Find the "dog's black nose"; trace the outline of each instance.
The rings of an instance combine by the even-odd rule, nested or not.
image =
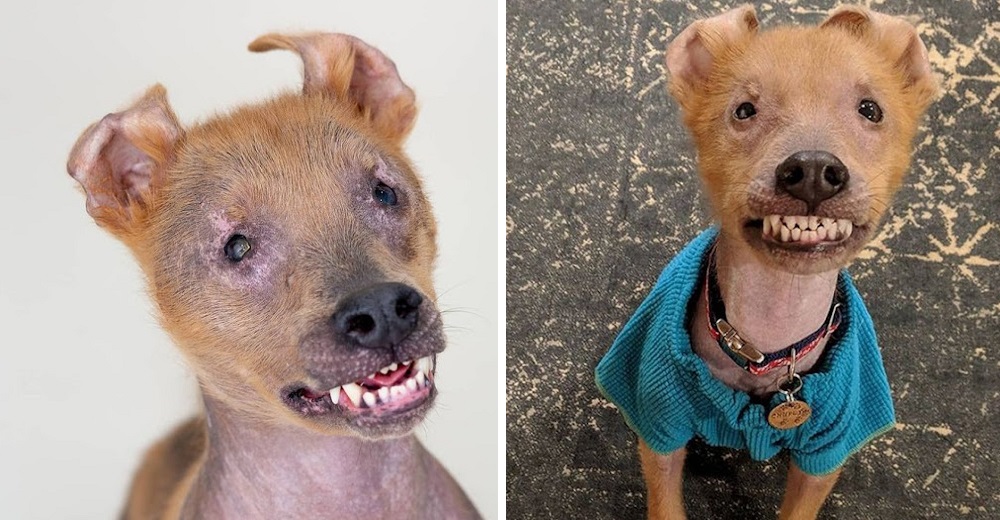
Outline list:
[[[835,155],[824,151],[809,150],[796,152],[787,158],[777,167],[775,172],[777,189],[786,192],[796,198],[805,201],[811,214],[822,201],[831,198],[847,186],[850,176],[848,169]]]
[[[414,289],[402,283],[380,283],[356,292],[345,298],[332,317],[335,332],[343,342],[364,348],[393,348],[408,336],[416,327],[419,316],[419,307],[424,298]]]

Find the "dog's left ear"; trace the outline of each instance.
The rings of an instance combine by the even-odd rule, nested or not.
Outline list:
[[[256,39],[249,46],[249,51],[262,52],[277,49],[284,49],[296,52],[304,62],[304,92],[308,94],[323,94],[355,105],[362,116],[369,120],[379,134],[398,143],[402,142],[411,130],[415,120],[417,111],[414,93],[401,79],[394,63],[380,51],[357,38],[344,34],[321,33],[295,35],[267,34]]]
[[[873,12],[863,7],[845,5],[833,10],[825,21],[820,26],[824,28],[837,28],[845,30],[861,38],[870,38],[876,43],[883,54],[889,57],[903,77],[907,88],[912,89],[920,103],[929,103],[936,96],[938,89],[926,48],[913,25],[903,18]]]

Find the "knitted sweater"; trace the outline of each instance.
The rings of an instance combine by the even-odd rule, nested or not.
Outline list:
[[[848,457],[874,438],[889,430],[895,423],[893,405],[871,318],[849,276],[843,271],[838,282],[845,309],[842,324],[809,374],[802,375],[803,387],[796,397],[812,406],[812,415],[802,426],[780,431],[767,423],[767,413],[784,400],[779,393],[771,397],[768,406],[752,401],[748,394],[729,388],[711,375],[704,361],[693,352],[688,331],[688,304],[696,294],[704,260],[718,233],[712,228],[696,238],[669,263],[660,276],[654,288],[627,323],[595,370],[598,388],[622,413],[626,422],[654,452],[667,453],[682,447],[696,434],[711,445],[748,450],[755,460],[767,460],[783,449],[788,449],[795,463],[807,474],[822,475],[838,469]]]

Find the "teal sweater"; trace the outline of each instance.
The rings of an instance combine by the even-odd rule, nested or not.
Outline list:
[[[845,309],[843,324],[809,374],[803,375],[803,388],[796,396],[812,406],[812,415],[802,426],[782,431],[768,425],[767,412],[784,400],[779,393],[771,397],[768,407],[751,401],[749,394],[731,389],[712,376],[704,362],[693,352],[687,327],[687,305],[695,295],[704,260],[718,233],[712,228],[696,238],[669,263],[660,276],[655,287],[626,324],[596,369],[596,381],[601,392],[619,408],[629,426],[654,452],[667,453],[683,447],[695,435],[712,445],[748,450],[755,460],[767,460],[783,449],[789,450],[795,463],[807,474],[822,475],[838,469],[848,457],[874,438],[892,428],[895,423],[893,405],[871,318],[846,272],[838,279]]]

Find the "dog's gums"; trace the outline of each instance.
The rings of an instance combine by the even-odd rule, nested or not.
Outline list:
[[[313,415],[327,413],[336,410],[354,414],[365,412],[370,413],[390,414],[394,412],[408,411],[425,402],[432,397],[434,387],[433,380],[434,360],[432,355],[401,363],[393,363],[355,381],[337,386],[325,392],[321,392],[301,386],[288,393],[286,401],[290,407],[305,415]]]

